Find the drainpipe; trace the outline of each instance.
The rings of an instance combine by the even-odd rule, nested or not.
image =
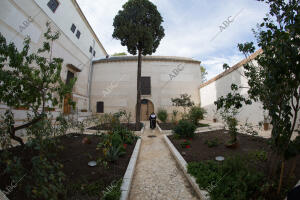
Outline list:
[[[90,59],[90,67],[88,79],[88,102],[89,100],[88,104],[89,104],[88,110],[89,112],[93,111],[91,109],[91,85],[92,81],[93,69],[93,64],[92,62],[94,50],[95,42],[93,39],[93,44],[92,51]]]

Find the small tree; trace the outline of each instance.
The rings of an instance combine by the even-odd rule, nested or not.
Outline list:
[[[185,93],[186,94],[181,94],[179,98],[171,98],[171,100],[173,104],[173,106],[182,107],[183,107],[184,111],[184,114],[186,114],[186,108],[190,107],[194,105],[194,103],[191,99],[191,95],[189,95]]]
[[[237,141],[237,128],[238,122],[235,116],[239,113],[239,109],[243,106],[243,102],[245,104],[251,104],[252,102],[238,93],[238,86],[232,83],[231,88],[232,92],[228,93],[225,97],[222,96],[216,101],[213,103],[217,106],[217,110],[219,110],[223,120],[226,124],[229,130],[229,134],[231,135],[231,139],[228,144],[228,145],[235,144]]]
[[[207,76],[208,72],[207,72],[205,67],[201,66],[200,65],[201,79],[201,83],[203,83],[207,81]]]
[[[270,6],[269,15],[266,16],[255,33],[257,39],[258,45],[262,50],[262,54],[258,55],[255,59],[259,65],[256,65],[251,61],[244,65],[246,71],[245,75],[249,78],[248,83],[250,87],[248,91],[249,97],[255,101],[259,101],[263,104],[263,108],[268,111],[271,118],[271,123],[273,126],[271,138],[275,154],[281,159],[273,159],[274,162],[282,161],[280,178],[277,193],[280,193],[284,168],[284,158],[288,149],[291,144],[291,137],[296,125],[300,104],[300,58],[299,53],[300,45],[300,24],[299,15],[300,6],[299,1],[269,0],[267,2]],[[247,58],[256,49],[251,41],[250,43],[241,44],[237,45]],[[271,166],[275,166],[270,171],[270,177],[274,175],[278,163],[272,163]],[[275,17],[276,22],[273,21]]]
[[[134,55],[138,54],[137,86],[137,93],[136,116],[136,128],[139,129],[140,127],[140,120],[141,98],[141,56],[154,53],[159,45],[161,40],[164,36],[164,30],[161,24],[163,20],[155,5],[147,0],[130,0],[123,5],[123,10],[120,10],[114,19],[113,25],[114,27],[113,38],[120,39],[123,46],[127,46],[128,52]]]
[[[33,114],[28,122],[19,126],[15,126],[14,116],[11,109],[6,110],[4,120],[5,126],[0,129],[0,135],[9,134],[10,138],[24,145],[23,139],[15,135],[16,131],[30,127],[46,117],[46,112],[45,108],[49,105],[55,106],[59,105],[61,107],[64,96],[72,91],[75,79],[68,84],[64,83],[61,78],[62,59],[52,57],[52,52],[53,42],[59,38],[59,32],[52,33],[49,22],[47,24],[47,32],[44,33],[45,40],[42,47],[38,49],[37,53],[29,53],[30,47],[30,38],[25,38],[23,49],[19,52],[13,43],[7,44],[6,40],[0,33],[0,101],[10,107],[27,107]],[[48,53],[49,57],[43,57],[47,54]]]

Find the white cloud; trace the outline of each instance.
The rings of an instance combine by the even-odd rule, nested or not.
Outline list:
[[[202,63],[215,61],[215,64],[207,64],[207,68],[210,78],[222,71],[222,64],[216,61],[222,61],[233,64],[243,57],[238,55],[237,43],[240,43],[254,40],[252,30],[256,24],[261,21],[267,11],[267,7],[263,3],[251,0],[225,0],[190,0],[186,1],[174,0],[151,0],[156,5],[164,20],[163,25],[165,29],[165,36],[162,40],[160,45],[154,55],[182,56],[187,57],[192,57],[201,61]],[[118,11],[121,9],[126,0],[104,0],[100,1],[90,0],[77,0],[91,25],[109,54],[127,51],[126,47],[121,46],[120,41],[116,40],[112,38],[113,28],[113,20]],[[211,40],[220,30],[222,23],[230,16],[234,16],[239,13],[235,20],[212,41]]]
[[[201,64],[206,68],[208,73],[207,80],[208,80],[214,77],[224,71],[223,68],[223,64],[226,63],[231,67],[243,59],[245,58],[241,55],[237,55],[239,54],[225,57],[211,57],[206,60],[203,60]]]

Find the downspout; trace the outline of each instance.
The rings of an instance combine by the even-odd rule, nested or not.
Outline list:
[[[88,111],[91,112],[92,112],[91,107],[91,85],[92,81],[93,69],[93,61],[92,63],[94,49],[95,43],[95,42],[93,39],[93,44],[91,56],[90,61],[90,67],[88,79],[88,102],[89,100],[88,105],[89,103]]]

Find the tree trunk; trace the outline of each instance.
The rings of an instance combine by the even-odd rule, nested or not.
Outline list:
[[[282,160],[281,169],[280,178],[278,187],[277,192],[278,196],[280,193],[282,185],[282,181],[284,172],[284,160]]]
[[[15,131],[14,127],[11,127],[10,131],[9,129],[10,138],[16,141],[22,146],[24,146],[24,142],[23,142],[22,138],[15,135]]]
[[[136,130],[139,130],[140,128],[140,119],[141,103],[141,52],[139,49],[138,54],[138,62],[137,79],[137,96],[136,113]]]

